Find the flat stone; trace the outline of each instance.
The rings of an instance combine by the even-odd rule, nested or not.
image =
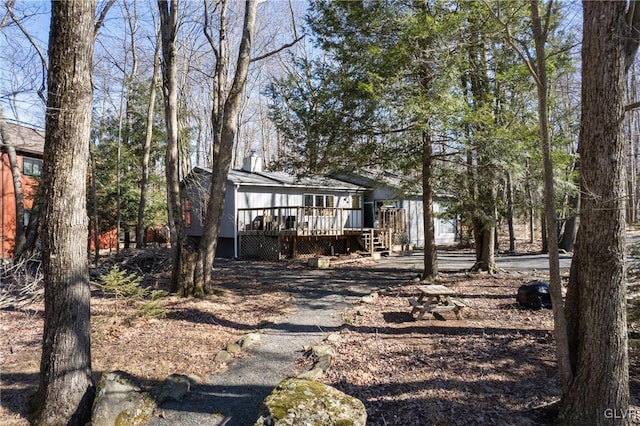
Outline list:
[[[331,365],[331,355],[327,354],[324,354],[319,357],[317,361],[314,365],[314,369],[319,369],[324,373],[325,373],[330,369]]]
[[[216,355],[215,360],[217,362],[225,363],[232,359],[232,357],[230,353],[225,350],[222,350]]]
[[[186,376],[192,384],[201,384],[203,383],[203,379],[199,376],[194,374],[190,374]]]
[[[331,342],[338,342],[341,338],[340,334],[336,333],[332,333],[327,336],[326,341]]]
[[[332,356],[335,355],[335,350],[332,346],[328,345],[314,345],[316,346],[312,346],[312,354],[317,357],[319,357],[323,355],[328,354]]]
[[[232,343],[228,345],[227,344],[226,350],[228,353],[233,354],[238,353],[242,351],[242,348],[240,344],[236,343]]]
[[[324,375],[325,371],[324,372],[322,368],[312,368],[312,369],[304,372],[298,375],[296,378],[316,381],[322,377]]]
[[[377,299],[370,295],[366,295],[361,298],[361,302],[367,304],[371,304],[375,303],[376,300]]]

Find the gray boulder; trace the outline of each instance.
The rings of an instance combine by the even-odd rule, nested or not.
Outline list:
[[[296,378],[289,378],[282,381],[263,402],[260,411],[260,416],[254,426],[338,426],[366,426],[367,413],[363,403],[359,400],[327,385],[311,380]]]
[[[191,379],[184,375],[172,374],[156,387],[153,392],[156,402],[159,405],[166,401],[170,401],[181,402],[183,398],[191,389]]]
[[[252,346],[260,340],[260,335],[257,333],[249,333],[245,335],[237,342],[241,345],[241,346],[243,350],[247,350],[248,348]]]
[[[134,426],[146,424],[156,407],[156,402],[150,393],[143,390],[136,384],[136,379],[122,371],[113,371],[102,374],[97,387],[93,406],[91,422],[92,426]]]

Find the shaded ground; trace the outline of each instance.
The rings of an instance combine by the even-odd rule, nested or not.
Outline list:
[[[463,320],[456,320],[452,313],[441,314],[440,320],[429,314],[420,321],[411,321],[406,298],[416,295],[415,285],[401,285],[383,292],[376,302],[351,311],[355,322],[352,330],[337,346],[338,355],[325,381],[363,400],[368,410],[370,425],[416,425],[437,424],[481,425],[494,424],[544,424],[549,421],[535,409],[555,401],[559,393],[556,376],[551,310],[530,311],[516,308],[513,296],[519,286],[532,277],[504,275],[493,277],[474,275],[456,274],[445,279],[443,283],[457,292],[457,298],[467,305]]]
[[[254,371],[272,334],[289,332],[319,340],[331,332],[341,332],[339,341],[333,343],[337,353],[331,370],[322,380],[364,401],[371,425],[546,424],[550,421],[538,407],[547,405],[558,398],[551,312],[522,310],[513,305],[518,286],[534,278],[545,278],[536,272],[518,273],[501,272],[496,275],[449,273],[442,279],[468,307],[462,320],[447,312],[439,319],[427,315],[422,321],[412,321],[407,298],[416,295],[415,269],[397,267],[397,258],[387,258],[378,263],[349,264],[330,270],[312,270],[297,262],[274,263],[227,261],[217,263],[217,293],[203,300],[164,298],[158,301],[166,311],[166,318],[146,319],[140,313],[140,304],[107,297],[96,289],[92,301],[93,370],[97,373],[120,368],[151,384],[175,372],[200,377],[203,391],[192,396],[200,411],[198,417],[187,417],[192,424],[247,424],[246,419],[255,419],[258,413],[248,411],[242,422],[238,416],[224,423],[225,412],[211,406],[204,391],[226,395],[229,405],[248,393],[260,399],[270,389],[266,386],[251,388],[247,378],[236,376],[240,365],[253,365]],[[21,309],[0,310],[0,424],[27,424],[28,400],[36,388],[42,325],[42,303],[35,303]],[[167,279],[160,253],[150,255],[119,259],[119,263],[145,273],[145,284],[161,288]],[[261,348],[241,354],[227,366],[214,361],[215,354],[242,335],[258,329],[264,336]],[[293,356],[283,356],[278,374],[283,378],[307,369],[311,364],[301,344]],[[638,347],[632,339],[631,358],[632,393],[635,402],[640,393]],[[156,413],[155,424],[172,424],[171,406]],[[381,289],[373,303],[358,303],[361,295],[374,288]],[[332,326],[321,330],[312,325],[329,319],[312,317],[333,313]],[[632,337],[640,335],[634,322],[630,326]],[[187,410],[183,410],[178,424],[185,424]]]

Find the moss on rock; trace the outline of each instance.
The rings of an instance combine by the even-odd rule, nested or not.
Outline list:
[[[289,425],[338,426],[365,426],[367,417],[366,410],[361,401],[327,385],[311,380],[296,378],[289,378],[282,381],[263,402],[260,412],[261,416],[254,426],[285,426]]]

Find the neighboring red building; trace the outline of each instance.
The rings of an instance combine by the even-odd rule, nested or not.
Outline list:
[[[16,226],[15,192],[9,159],[5,144],[10,143],[15,147],[18,165],[22,175],[21,180],[24,197],[25,218],[24,223],[28,225],[29,215],[32,207],[37,186],[41,175],[44,144],[44,131],[12,123],[6,123],[5,130],[8,141],[4,141],[0,136],[0,228],[0,259],[12,257],[15,240]]]

